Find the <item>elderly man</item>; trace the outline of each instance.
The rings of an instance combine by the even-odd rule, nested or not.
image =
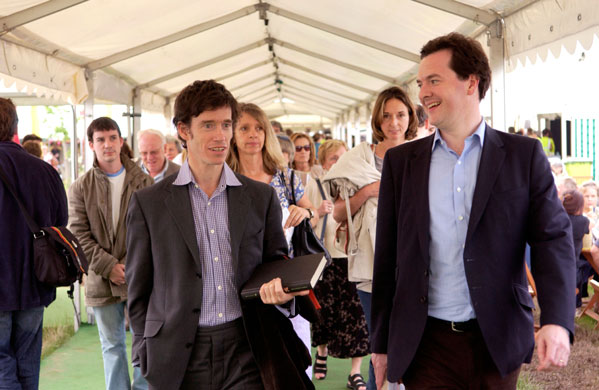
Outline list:
[[[143,171],[151,176],[155,182],[159,182],[164,178],[179,171],[180,167],[179,165],[169,160],[166,156],[166,144],[164,135],[160,131],[152,129],[143,130],[138,133],[138,146],[141,159],[137,161]]]

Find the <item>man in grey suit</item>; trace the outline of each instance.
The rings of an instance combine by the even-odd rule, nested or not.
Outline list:
[[[156,183],[169,176],[179,171],[180,167],[179,165],[169,160],[166,156],[166,141],[165,137],[160,131],[152,129],[143,130],[138,133],[138,146],[140,157],[138,164],[144,172],[150,175]]]
[[[177,175],[166,178],[147,190],[137,192],[131,200],[127,221],[128,231],[127,244],[129,257],[126,277],[128,284],[130,320],[134,335],[132,352],[134,364],[139,364],[151,388],[158,389],[314,389],[304,370],[311,363],[308,351],[296,335],[285,313],[301,311],[293,295],[306,295],[307,292],[288,294],[283,291],[280,279],[275,279],[261,287],[259,300],[240,301],[239,290],[260,263],[284,258],[287,254],[287,245],[281,225],[281,210],[276,193],[271,187],[236,174],[224,163],[238,116],[237,101],[221,84],[211,81],[195,81],[176,97],[174,121],[179,136],[188,151],[188,158]]]

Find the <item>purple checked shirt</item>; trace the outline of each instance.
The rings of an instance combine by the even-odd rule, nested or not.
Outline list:
[[[235,272],[232,261],[228,214],[227,186],[242,186],[231,169],[225,163],[218,186],[210,198],[206,194],[196,183],[186,160],[182,166],[173,185],[188,186],[193,213],[196,237],[202,266],[203,295],[199,323],[199,327],[220,325],[237,319],[242,315],[238,292],[235,283]]]

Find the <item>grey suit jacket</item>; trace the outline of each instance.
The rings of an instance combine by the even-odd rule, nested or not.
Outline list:
[[[179,387],[189,360],[198,325],[202,301],[202,284],[201,265],[188,187],[171,185],[177,176],[173,175],[150,187],[135,193],[131,200],[127,217],[127,234],[128,264],[126,270],[130,322],[134,333],[132,354],[134,364],[138,363],[151,388],[163,389]],[[275,191],[268,185],[237,175],[243,186],[227,187],[229,223],[232,256],[238,290],[247,280],[256,266],[264,261],[278,260],[287,255],[287,246],[281,225],[281,210]],[[277,320],[289,322],[274,306],[252,303],[251,307],[259,307]],[[245,309],[244,320],[248,339],[252,346],[252,331],[248,327]],[[258,362],[265,360],[255,355]]]

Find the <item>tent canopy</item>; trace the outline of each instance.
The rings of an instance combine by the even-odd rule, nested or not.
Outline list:
[[[194,80],[212,78],[224,84],[240,100],[258,104],[272,117],[287,114],[319,115],[332,121],[370,104],[380,91],[391,84],[406,85],[413,81],[419,59],[419,49],[430,39],[454,31],[484,40],[486,35],[499,35],[504,39],[508,69],[519,61],[545,57],[550,50],[556,55],[563,45],[572,51],[578,41],[591,43],[599,24],[599,2],[584,0],[391,0],[328,2],[313,0],[258,0],[201,1],[175,0],[55,0],[49,1],[11,0],[0,2],[0,40],[4,61],[0,61],[0,78],[6,86],[16,84],[18,91],[59,102],[82,103],[89,97],[121,104],[131,104],[136,94],[143,109],[165,113],[179,91]]]

